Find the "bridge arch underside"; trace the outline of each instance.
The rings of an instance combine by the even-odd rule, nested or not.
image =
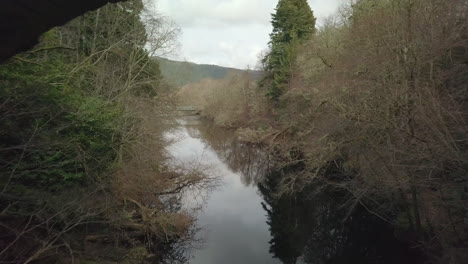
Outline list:
[[[73,19],[89,11],[91,11],[103,6],[108,3],[113,3],[125,1],[126,0],[31,0],[2,0],[0,3],[0,35],[5,41],[0,41],[0,63],[21,52],[28,50],[37,44],[40,36],[54,27],[60,26]]]

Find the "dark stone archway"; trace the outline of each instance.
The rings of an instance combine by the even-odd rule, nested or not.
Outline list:
[[[46,32],[55,26],[59,26],[88,11],[94,10],[108,3],[122,2],[126,0],[0,0],[0,62],[5,60],[20,52],[24,51],[36,45],[41,34]]]

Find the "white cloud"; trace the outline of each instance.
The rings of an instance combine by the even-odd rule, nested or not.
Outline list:
[[[169,17],[181,27],[183,34],[180,40],[182,47],[179,55],[173,59],[185,59],[191,62],[212,64],[240,68],[244,68],[248,65],[253,66],[257,64],[257,54],[262,50],[266,50],[271,30],[270,20],[278,1],[274,0],[155,0],[157,12]],[[332,14],[343,0],[308,0],[319,23],[326,17]]]
[[[158,6],[161,12],[166,13],[174,19],[183,27],[214,26],[236,25],[243,24],[243,25],[258,24],[268,25],[271,0],[259,0],[255,1],[249,0],[158,0]]]

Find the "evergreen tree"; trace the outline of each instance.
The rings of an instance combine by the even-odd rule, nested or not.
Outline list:
[[[316,20],[311,9],[306,0],[280,0],[276,9],[276,13],[272,15],[272,19],[273,31],[270,35],[270,53],[264,58],[262,62],[267,73],[265,77],[262,81],[263,86],[269,86],[267,95],[274,101],[278,101],[288,83],[291,73],[292,64],[296,56],[296,50],[299,44],[311,36],[315,31],[315,24]]]

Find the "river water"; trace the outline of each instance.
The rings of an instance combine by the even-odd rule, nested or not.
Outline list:
[[[316,186],[311,186],[293,197],[277,199],[273,194],[277,185],[278,174],[268,170],[268,158],[262,151],[237,141],[233,131],[217,127],[210,122],[194,117],[185,117],[178,120],[179,126],[166,137],[176,140],[167,149],[174,161],[183,164],[191,164],[200,163],[219,177],[220,184],[218,188],[185,197],[185,206],[190,207],[201,206],[197,223],[201,230],[197,237],[204,239],[200,246],[186,253],[191,256],[189,263],[196,264],[223,264],[316,263],[418,263],[418,257],[408,246],[395,238],[394,230],[382,221],[359,207],[351,216],[341,205],[346,196],[335,192],[316,194]],[[201,194],[205,199],[198,198]]]

